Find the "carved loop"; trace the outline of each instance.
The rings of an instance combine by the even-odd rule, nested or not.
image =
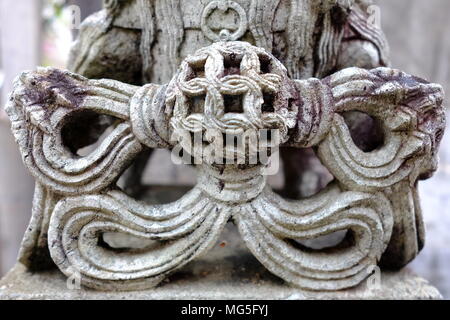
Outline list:
[[[235,220],[246,244],[257,258],[272,272],[293,285],[314,290],[336,290],[358,285],[367,275],[367,268],[377,264],[387,247],[392,249],[391,236],[405,220],[419,228],[416,220],[404,218],[418,212],[415,185],[417,179],[429,175],[436,167],[436,155],[444,127],[443,92],[441,87],[392,69],[381,68],[369,71],[356,68],[347,69],[322,80],[290,80],[282,64],[265,50],[240,42],[221,42],[200,50],[186,59],[168,86],[148,85],[140,88],[110,80],[90,80],[74,74],[53,69],[40,69],[34,73],[24,73],[17,80],[7,108],[23,160],[38,182],[38,192],[48,194],[49,200],[36,215],[45,229],[48,221],[48,244],[51,256],[60,269],[70,277],[74,271],[81,275],[83,284],[98,289],[141,289],[154,286],[170,273],[211,248],[230,217]],[[183,129],[190,134],[216,129],[220,134],[243,134],[246,129],[279,129],[282,143],[298,148],[317,147],[320,159],[337,180],[321,193],[305,200],[288,201],[275,194],[267,185],[262,164],[240,166],[233,164],[199,166],[198,185],[180,200],[166,205],[149,206],[134,200],[115,187],[114,182],[145,146],[152,148],[170,148],[177,142],[184,144],[183,140],[170,141],[170,134]],[[103,114],[116,118],[111,132],[93,153],[84,157],[78,156],[63,143],[62,132],[67,122],[83,112]],[[342,113],[355,110],[367,113],[382,122],[385,135],[385,143],[373,152],[363,152],[356,147]],[[143,250],[118,254],[102,242],[104,233],[123,233],[149,243]],[[331,250],[312,252],[297,243],[343,230],[348,230],[346,239]],[[395,202],[398,198],[411,203],[411,211],[405,214]]]
[[[241,38],[245,33],[247,31],[248,25],[247,15],[245,11],[239,4],[234,1],[213,1],[208,4],[205,8],[202,15],[201,27],[203,32],[207,38],[214,42],[223,41],[235,41]],[[208,24],[208,18],[215,10],[219,10],[225,14],[228,10],[234,10],[238,14],[239,18],[239,22],[237,30],[232,33],[226,29],[220,31],[219,34],[215,33]]]

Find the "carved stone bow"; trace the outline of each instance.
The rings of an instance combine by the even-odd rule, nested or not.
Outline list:
[[[346,69],[325,79],[291,80],[281,63],[266,51],[243,42],[220,42],[202,49],[184,61],[170,84],[161,86],[150,84],[141,88],[110,80],[90,80],[66,71],[48,68],[22,74],[17,80],[7,108],[14,134],[26,165],[38,182],[32,222],[24,241],[21,261],[34,258],[37,250],[48,246],[52,260],[68,277],[79,272],[84,285],[98,289],[140,289],[154,286],[172,272],[211,248],[229,219],[233,219],[249,249],[270,271],[293,285],[315,290],[337,290],[357,285],[368,275],[367,268],[377,264],[390,243],[393,234],[410,218],[416,230],[408,230],[408,236],[415,237],[422,232],[416,187],[417,179],[428,177],[436,168],[437,149],[444,130],[443,88],[396,70],[381,68],[368,71],[356,68]],[[247,129],[280,131],[280,144],[299,148],[316,147],[321,161],[335,177],[335,181],[317,195],[303,200],[285,200],[268,188],[263,171],[266,165],[259,162],[254,165],[204,163],[198,166],[198,183],[189,193],[174,203],[150,206],[130,198],[116,186],[115,182],[143,148],[173,148],[179,143],[187,151],[191,136],[184,138],[173,134],[181,130],[191,134],[212,130],[224,134],[241,135]],[[382,123],[384,143],[372,152],[364,152],[356,146],[342,115],[348,111],[362,111]],[[68,125],[76,123],[86,130],[95,130],[87,124],[90,117],[100,114],[116,118],[115,127],[91,154],[81,157],[75,151],[92,143],[88,135],[68,130]],[[115,252],[101,245],[98,240],[107,232],[117,232],[155,241],[156,245],[139,251]],[[340,230],[349,230],[345,240],[336,248],[314,251],[296,246],[293,240],[313,239]],[[220,139],[206,139],[205,143],[217,147]]]

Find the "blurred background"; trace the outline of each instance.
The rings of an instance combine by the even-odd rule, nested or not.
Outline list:
[[[69,6],[74,4],[80,6],[82,19],[101,8],[101,0],[0,0],[0,106],[4,105],[13,80],[21,71],[34,68],[38,65],[64,67],[71,44],[78,31],[71,28],[73,21]],[[446,92],[450,92],[450,1],[446,0],[374,0],[381,9],[381,23],[390,43],[392,66],[434,82],[444,85]],[[448,131],[442,143],[440,169],[433,178],[420,184],[423,209],[427,230],[426,247],[409,267],[435,285],[447,299],[450,299],[450,229],[450,135]],[[0,278],[14,265],[21,240],[30,218],[34,183],[24,168],[17,148],[10,132],[9,123],[1,107],[0,110]],[[188,167],[176,167],[171,164],[169,152],[158,151],[147,167],[144,182],[155,184],[192,184],[195,180],[194,171]],[[270,182],[273,186],[279,186],[284,178],[275,175]]]

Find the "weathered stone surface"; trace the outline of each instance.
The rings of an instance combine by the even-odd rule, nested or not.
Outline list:
[[[381,9],[381,18],[382,26],[390,45],[392,65],[402,70],[443,85],[445,92],[450,92],[450,43],[448,39],[448,30],[450,30],[450,20],[447,15],[450,10],[450,1],[446,0],[376,0],[375,2]],[[439,169],[433,178],[419,183],[419,189],[426,228],[426,243],[424,248],[416,259],[408,267],[423,276],[436,286],[446,299],[450,299],[450,249],[447,245],[450,241],[450,236],[448,229],[450,222],[450,136],[446,134],[441,144]],[[152,176],[153,181],[157,180]]]
[[[222,299],[226,300],[243,299],[265,300],[270,299],[304,300],[311,299],[441,299],[439,292],[426,281],[405,269],[400,272],[382,272],[380,277],[381,281],[380,286],[368,291],[366,280],[356,288],[335,292],[317,292],[301,290],[284,285],[281,280],[271,275],[251,254],[240,239],[235,227],[229,224],[209,254],[191,263],[169,278],[156,288],[150,290],[123,292],[114,292],[96,291],[83,288],[79,290],[71,290],[67,288],[67,279],[57,270],[52,270],[36,273],[31,273],[21,264],[17,265],[0,283],[0,299],[57,299],[61,300],[74,299],[124,300],[129,299],[149,299],[154,300],[165,299]]]
[[[242,237],[254,255],[272,272],[293,285],[313,290],[336,290],[354,286],[367,277],[367,268],[375,265],[391,239],[393,227],[404,227],[403,212],[406,204],[396,205],[402,193],[413,187],[405,183],[400,190],[387,188],[427,175],[436,169],[435,150],[439,144],[443,128],[442,95],[441,88],[395,70],[384,68],[367,71],[356,68],[346,69],[321,81],[314,79],[294,82],[288,78],[282,65],[272,56],[263,50],[242,42],[221,42],[201,50],[184,62],[182,69],[168,86],[146,85],[140,89],[111,80],[88,80],[77,75],[52,69],[41,69],[34,73],[24,73],[18,79],[7,110],[13,122],[13,130],[22,152],[24,161],[40,184],[36,198],[43,206],[26,238],[20,260],[32,264],[35,254],[33,232],[47,227],[50,256],[66,275],[80,274],[82,283],[98,289],[127,290],[147,288],[155,285],[171,272],[208,250],[219,235],[225,222],[231,217],[238,224]],[[318,145],[318,156],[336,178],[336,182],[309,199],[289,202],[275,195],[266,185],[264,164],[250,165],[248,155],[240,166],[219,163],[225,157],[234,161],[238,153],[228,153],[199,166],[198,185],[179,201],[160,207],[140,205],[121,191],[107,189],[144,146],[162,148],[175,147],[177,142],[195,158],[203,157],[191,151],[191,136],[199,127],[209,132],[220,122],[219,137],[210,143],[215,149],[225,130],[276,129],[280,132],[275,147],[283,143],[299,148]],[[94,111],[117,117],[122,121],[96,151],[84,158],[74,155],[75,150],[89,143],[82,141],[64,141],[64,124],[81,111]],[[353,144],[349,130],[339,114],[348,110],[362,110],[384,121],[385,143],[373,154],[363,152]],[[156,247],[145,248],[145,252],[116,255],[99,245],[99,236],[108,231],[120,231],[139,238],[159,241]],[[309,252],[296,247],[289,241],[315,238],[348,229],[346,240],[331,251]],[[222,94],[246,94],[240,112],[226,112]],[[187,104],[187,97],[206,94],[206,101],[202,111],[193,110]],[[263,90],[276,95],[268,112],[262,112]],[[230,75],[225,62],[232,57],[239,60],[239,68]],[[193,65],[203,65],[204,77],[192,77]],[[263,73],[262,61],[269,61],[270,71]],[[177,134],[180,129],[189,132],[187,140]],[[407,236],[421,231],[413,229],[399,234]],[[292,96],[304,103],[300,109],[292,100]],[[66,151],[74,143],[78,144],[71,154]],[[318,106],[321,113],[313,113],[314,106]],[[423,114],[432,109],[422,121]]]
[[[386,0],[375,0],[374,3],[380,7],[381,20],[382,26],[390,45],[391,51],[391,63],[404,71],[441,84],[444,88],[446,92],[450,92],[450,45],[448,40],[448,31],[450,28],[450,21],[448,18],[448,12],[450,12],[450,2],[446,0],[398,0],[394,1]],[[399,15],[403,18],[398,19]]]
[[[230,219],[234,221],[246,246],[267,269],[293,286],[316,291],[334,291],[354,287],[361,283],[379,263],[390,268],[400,268],[414,258],[423,246],[423,228],[416,181],[428,178],[437,168],[437,151],[445,126],[442,87],[399,71],[384,67],[368,70],[354,67],[336,71],[349,65],[369,67],[388,64],[386,40],[379,28],[369,22],[366,2],[292,0],[289,6],[277,0],[263,2],[238,0],[234,1],[198,3],[204,10],[192,10],[193,2],[110,1],[106,9],[86,22],[71,59],[71,68],[91,77],[112,71],[116,79],[139,85],[138,70],[142,70],[142,88],[114,80],[91,80],[74,73],[47,68],[18,76],[7,109],[24,162],[37,181],[33,217],[22,247],[20,261],[32,270],[45,269],[53,263],[69,278],[76,277],[83,285],[100,290],[141,290],[151,288],[212,248]],[[198,183],[178,201],[156,205],[139,203],[114,184],[125,169],[150,148],[182,149],[197,166]],[[251,135],[244,139],[244,153],[236,146],[224,145],[223,136],[245,136],[248,130],[272,130],[269,151],[274,155],[280,145],[298,149],[314,148],[322,163],[336,179],[324,189],[308,198],[289,200],[274,193],[265,182],[270,165],[259,156],[254,163],[250,152],[267,140]],[[305,247],[305,242],[345,232],[343,241],[317,249]],[[215,152],[208,158],[191,148],[198,133],[206,135],[202,142]],[[84,155],[78,151],[95,142],[108,124],[112,129],[91,153]],[[363,139],[364,124],[379,125],[379,132]],[[124,235],[141,240],[137,245],[120,246]],[[120,50],[105,44],[109,36],[121,43]],[[132,64],[140,57],[126,54],[128,49],[136,54],[139,39],[141,64]],[[158,26],[168,33],[158,33]],[[269,17],[273,24],[263,23]]]

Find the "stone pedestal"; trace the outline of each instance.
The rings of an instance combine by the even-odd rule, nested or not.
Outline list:
[[[33,274],[26,271],[22,265],[18,265],[7,274],[0,282],[0,300],[115,300],[137,299],[162,300],[178,299],[197,300],[209,299],[216,300],[270,300],[274,299],[287,300],[329,300],[352,300],[356,299],[375,300],[389,300],[442,299],[441,294],[425,280],[407,270],[396,273],[390,272],[382,272],[382,281],[380,290],[367,291],[365,282],[352,289],[335,292],[314,292],[302,290],[286,286],[279,279],[272,277],[260,267],[261,273],[245,269],[256,261],[249,254],[239,257],[224,256],[222,261],[216,264],[207,259],[193,263],[188,267],[175,274],[159,287],[151,290],[124,292],[104,292],[87,289],[75,290],[68,290],[66,283],[66,278],[57,270]],[[240,258],[245,261],[239,262]]]
[[[442,299],[441,294],[425,280],[406,269],[399,272],[382,272],[380,277],[381,281],[380,286],[369,291],[367,281],[362,282],[358,287],[346,290],[334,292],[317,292],[302,290],[288,286],[280,279],[269,273],[253,256],[243,244],[233,224],[229,223],[218,242],[208,255],[197,259],[175,273],[154,289],[141,291],[121,292],[103,292],[82,288],[78,290],[69,290],[67,284],[67,278],[58,270],[35,273],[29,273],[20,263],[0,281],[0,299],[36,300],[41,299],[55,299],[59,300],[76,299],[105,299],[109,300],[140,299],[160,300],[179,299],[195,300],[200,299],[247,300],[259,300],[282,299],[292,300],[331,299],[338,300],[347,299]]]

